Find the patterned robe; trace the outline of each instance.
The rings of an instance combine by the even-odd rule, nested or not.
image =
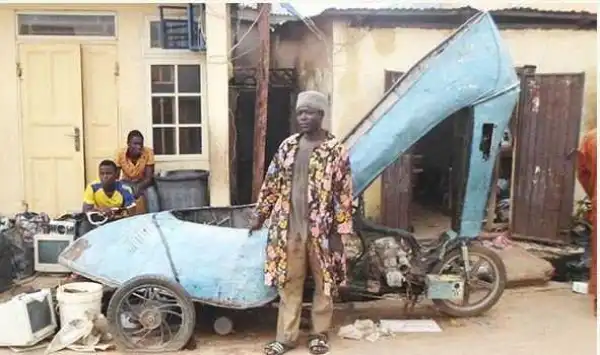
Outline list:
[[[346,281],[346,260],[341,237],[353,233],[352,220],[352,183],[349,158],[345,148],[329,132],[326,140],[312,152],[309,163],[308,204],[308,247],[313,249],[319,257],[324,283],[325,294],[330,294],[336,290],[336,286]],[[265,283],[269,286],[283,286],[287,276],[287,250],[288,226],[290,214],[290,203],[293,166],[301,134],[295,134],[286,139],[280,146],[269,166],[256,206],[256,217],[261,221],[266,221],[269,228],[265,267]]]

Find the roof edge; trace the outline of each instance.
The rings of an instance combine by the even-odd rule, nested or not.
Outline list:
[[[469,6],[457,8],[445,9],[436,8],[414,9],[327,9],[312,18],[343,18],[352,20],[354,26],[367,25],[374,27],[378,27],[378,19],[383,23],[385,28],[396,24],[400,27],[421,27],[421,23],[428,27],[446,27],[459,25],[475,14],[482,11]],[[585,11],[552,11],[529,8],[508,8],[488,11],[500,28],[567,28],[595,30],[597,22],[597,14]]]

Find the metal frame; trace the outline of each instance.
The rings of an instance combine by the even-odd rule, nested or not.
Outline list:
[[[118,39],[119,28],[118,19],[118,15],[116,12],[108,11],[52,11],[35,10],[31,11],[15,11],[15,35],[18,40],[58,40],[62,41],[69,40],[81,40],[104,41],[114,41]],[[19,32],[19,15],[52,15],[75,16],[112,16],[114,20],[114,36],[86,36],[79,35],[69,36],[47,35],[21,35]]]
[[[177,128],[181,127],[178,123],[171,125],[154,125],[152,122],[152,96],[168,96],[172,97],[187,96],[200,97],[201,103],[201,120],[199,124],[185,125],[183,126],[198,127],[202,127],[202,154],[188,154],[182,155],[178,154],[168,155],[156,155],[156,160],[160,162],[169,161],[209,161],[209,142],[207,112],[208,103],[206,93],[207,88],[206,81],[206,68],[205,61],[191,58],[176,58],[163,56],[160,58],[147,58],[145,62],[146,96],[146,101],[147,133],[147,140],[153,147],[153,127],[172,127]],[[164,93],[153,95],[151,85],[151,65],[171,65],[175,66],[182,65],[198,65],[200,68],[200,79],[201,93],[197,94],[186,93],[182,95],[173,93]],[[179,144],[179,135],[176,129],[176,144]],[[175,78],[175,86],[177,82]]]
[[[198,61],[199,57],[202,62],[205,57],[205,52],[193,52],[186,48],[165,49],[159,46],[155,47],[151,47],[151,30],[152,22],[158,22],[160,25],[160,16],[156,15],[149,15],[144,17],[144,32],[142,50],[142,55],[146,58],[173,58],[178,59],[182,58],[187,59],[192,59]],[[168,14],[168,20],[172,19],[181,20],[185,19],[185,16],[178,14]]]
[[[272,88],[277,87],[296,88],[298,87],[297,76],[297,71],[293,68],[277,68],[269,70],[269,87]],[[236,89],[243,89],[245,88],[254,90],[257,85],[256,76],[257,68],[253,67],[246,68],[236,68],[232,77],[229,82],[229,86],[233,87]]]
[[[188,3],[185,7],[181,6],[167,5],[159,5],[160,23],[160,37],[161,47],[166,50],[177,49],[180,48],[168,48],[166,40],[167,27],[166,22],[178,22],[182,24],[187,23],[188,41],[188,49],[194,52],[205,51],[206,49],[206,42],[202,30],[201,23],[195,15],[194,3]],[[186,12],[186,17],[184,20],[165,18],[165,10],[183,10],[184,8]]]

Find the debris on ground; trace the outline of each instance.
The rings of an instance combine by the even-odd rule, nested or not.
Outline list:
[[[554,268],[552,264],[546,260],[537,256],[521,246],[516,242],[511,242],[511,247],[496,251],[503,261],[506,267],[507,273],[507,287],[518,287],[540,285],[545,284],[552,279],[554,272]]]
[[[28,347],[9,347],[10,350],[15,353],[24,353],[31,352],[33,351],[42,349],[48,346],[49,342],[45,341],[42,341],[44,342]]]
[[[587,280],[589,277],[590,256],[583,247],[575,245],[553,246],[538,244],[536,243],[514,242],[533,255],[547,261],[554,267],[555,271],[551,280],[560,282],[581,281]]]
[[[102,314],[98,314],[86,311],[87,319],[75,319],[64,326],[60,330],[49,345],[45,352],[45,355],[57,352],[64,349],[68,349],[79,352],[94,352],[100,350],[107,350],[113,346],[110,342],[112,338],[108,331],[108,324],[106,319]]]
[[[379,326],[393,334],[398,333],[420,333],[441,332],[442,330],[435,320],[429,319],[411,319],[407,320],[381,320]]]
[[[513,242],[509,239],[509,234],[508,232],[504,232],[493,239],[491,240],[485,240],[483,241],[483,245],[491,249],[503,250],[511,247]]]
[[[576,293],[583,294],[588,294],[588,283],[586,282],[577,282],[577,281],[572,283],[572,291]]]
[[[339,329],[338,334],[341,338],[357,340],[368,340],[372,342],[378,340],[382,336],[387,336],[391,335],[388,331],[387,333],[382,329],[380,329],[376,323],[369,319],[365,319],[361,320],[357,320],[352,324],[343,326]]]
[[[372,342],[377,341],[379,338],[391,336],[397,333],[420,333],[441,332],[442,330],[434,320],[426,319],[394,320],[381,320],[378,324],[369,319],[357,320],[352,324],[341,327],[337,335],[342,338],[356,340],[366,340]]]

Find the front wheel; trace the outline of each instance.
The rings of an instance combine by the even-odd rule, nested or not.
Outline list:
[[[107,312],[107,317],[111,332],[120,348],[137,352],[169,352],[181,350],[193,335],[196,315],[194,305],[190,297],[183,287],[162,276],[152,275],[143,275],[129,281],[116,291],[111,300]]]
[[[505,289],[507,277],[506,268],[502,260],[497,253],[481,245],[470,245],[468,248],[470,272],[470,276],[469,281],[465,279],[463,299],[459,301],[451,300],[432,300],[439,311],[448,315],[456,317],[471,317],[480,315],[484,313],[494,306],[500,299]],[[465,267],[460,247],[447,254],[443,260],[434,266],[432,273],[440,275],[444,274],[459,275],[466,278]],[[481,291],[482,297],[474,297]]]

